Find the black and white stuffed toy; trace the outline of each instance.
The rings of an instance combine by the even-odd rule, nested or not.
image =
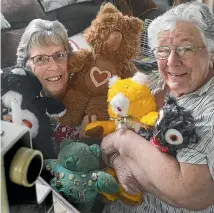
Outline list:
[[[18,124],[24,124],[30,128],[30,130],[34,148],[40,150],[43,154],[44,158],[53,158],[58,156],[54,151],[53,144],[51,140],[52,130],[50,122],[50,117],[54,117],[54,118],[63,116],[66,112],[64,105],[54,99],[50,97],[41,97],[42,86],[40,82],[37,78],[33,73],[22,68],[16,68],[11,71],[1,71],[1,94],[2,114],[9,114],[13,117],[11,122]]]
[[[178,104],[175,98],[166,95],[165,100],[165,104],[160,111],[157,119],[155,125],[151,131],[146,130],[142,128],[139,134],[151,142],[157,147],[158,147],[160,151],[168,153],[176,157],[176,152],[181,149],[189,145],[198,143],[199,138],[196,132],[195,121],[193,116],[191,112],[180,106]]]

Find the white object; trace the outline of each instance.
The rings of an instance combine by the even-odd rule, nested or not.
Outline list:
[[[11,27],[10,23],[6,20],[2,13],[0,13],[1,15],[1,29],[6,29]]]

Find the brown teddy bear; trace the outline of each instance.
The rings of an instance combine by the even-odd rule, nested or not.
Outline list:
[[[137,69],[131,60],[139,55],[140,45],[140,36],[142,31],[143,21],[137,18],[125,16],[111,3],[106,3],[101,8],[99,12],[89,28],[85,30],[84,35],[86,42],[90,45],[91,49],[80,49],[69,56],[68,68],[72,75],[70,85],[66,94],[63,100],[67,110],[67,114],[60,120],[61,124],[72,125],[80,125],[85,115],[91,116],[95,114],[98,120],[108,120],[109,116],[107,110],[107,100],[108,82],[109,78],[115,75],[125,78],[132,77],[137,70]]]

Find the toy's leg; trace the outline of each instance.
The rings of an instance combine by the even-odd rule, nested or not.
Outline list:
[[[131,195],[125,192],[122,187],[123,186],[119,185],[119,190],[120,198],[124,203],[129,204],[137,204],[141,203],[142,199],[143,193],[140,193],[136,195]]]
[[[74,89],[69,88],[65,96],[62,101],[65,106],[65,107],[67,110],[67,111],[66,115],[61,118],[60,119],[60,123],[64,125],[68,125],[77,126],[81,124],[85,114],[84,112],[88,102],[89,97],[85,94],[81,92],[77,91],[72,90]]]
[[[114,132],[116,128],[115,121],[110,121],[111,120],[107,121],[96,121],[88,124],[85,129],[85,135],[92,137],[103,137],[108,134]]]
[[[119,184],[119,199],[121,199],[124,203],[131,204],[137,204],[141,202],[142,198],[142,193],[140,193],[136,195],[130,195],[124,191],[121,185]],[[117,199],[118,199],[118,196],[114,195],[106,194],[106,193],[102,195],[108,200],[113,201]],[[116,179],[117,179],[116,175],[115,170],[109,167],[104,171],[110,174]]]
[[[104,202],[108,203],[109,201],[111,202],[117,200],[118,200],[118,195],[119,195],[118,193],[112,194],[110,194],[105,192],[101,192],[99,193],[103,196],[102,200],[103,198]],[[109,167],[104,171],[107,173],[113,176],[117,181],[118,182],[115,171],[110,167]]]
[[[97,120],[101,121],[105,120],[109,120],[109,117],[107,109],[108,105],[107,101],[107,97],[105,96],[101,96],[99,97],[91,97],[88,103],[85,113],[90,117],[95,114],[97,116]]]

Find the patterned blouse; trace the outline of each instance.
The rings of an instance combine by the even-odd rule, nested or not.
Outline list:
[[[211,175],[214,181],[214,76],[208,82],[195,92],[186,95],[178,98],[177,100],[180,106],[182,106],[188,110],[191,110],[195,119],[196,124],[197,132],[200,138],[199,144],[190,145],[189,147],[183,149],[178,152],[176,157],[178,162],[181,162],[193,164],[207,164],[209,168]],[[149,193],[144,195],[142,204],[138,206],[128,206],[121,202],[123,201],[118,201],[111,204],[106,204],[103,213],[165,213],[209,213],[214,212],[214,203],[208,208],[202,211],[190,211],[186,209],[182,208],[177,208],[170,206],[156,197]],[[154,95],[164,88],[163,82],[160,77],[157,73],[153,72],[149,77],[148,84]]]

